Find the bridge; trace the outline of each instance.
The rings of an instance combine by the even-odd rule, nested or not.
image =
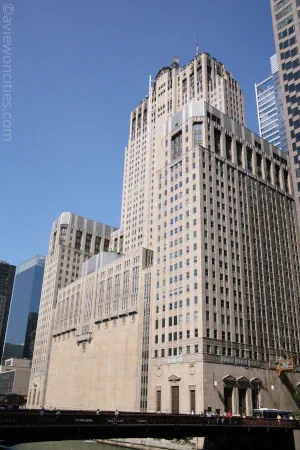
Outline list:
[[[235,417],[231,418],[218,417],[214,416],[210,418],[197,415],[185,415],[120,412],[117,418],[114,412],[101,412],[98,416],[96,412],[86,411],[61,411],[60,416],[54,411],[45,412],[41,417],[39,411],[0,411],[0,439],[4,445],[15,445],[20,443],[48,441],[98,439],[135,438],[148,438],[181,439],[189,437],[205,437],[206,448],[218,448],[234,450],[254,450],[283,449],[296,450],[300,449],[294,439],[295,431],[300,434],[300,425],[298,420],[285,420]]]

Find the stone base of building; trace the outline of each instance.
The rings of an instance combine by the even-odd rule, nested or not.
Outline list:
[[[241,414],[252,415],[255,408],[271,408],[294,411],[298,408],[293,396],[300,379],[300,373],[294,372],[285,372],[278,378],[276,370],[237,365],[208,363],[200,360],[205,355],[199,355],[199,360],[195,361],[194,354],[192,360],[183,359],[175,363],[170,361],[165,363],[161,360],[151,366],[149,379],[148,402],[148,412],[157,412],[189,413],[193,411],[198,414],[208,411],[220,413],[231,410],[233,414]]]
[[[298,409],[293,395],[300,380],[300,372],[284,372],[279,378],[275,369],[264,362],[232,358],[224,360],[220,355],[194,354],[175,358],[153,359],[149,360],[149,374],[147,388],[147,412],[191,413],[200,414],[208,410],[219,414],[231,410],[233,414],[244,414],[251,416],[255,408],[272,408],[291,411]],[[75,333],[69,332],[59,337],[53,342],[48,374],[45,407],[55,407],[59,409],[110,410],[141,411],[141,317],[137,314],[104,323],[95,328],[92,339],[84,345],[77,342]]]
[[[106,410],[120,410],[139,411],[139,355],[141,354],[139,337],[140,327],[138,315],[116,320],[116,324],[110,321],[95,328],[91,341],[83,344],[78,344],[76,339],[75,332],[69,332],[59,337],[53,342],[49,367],[45,403],[46,408],[85,410],[99,409]]]

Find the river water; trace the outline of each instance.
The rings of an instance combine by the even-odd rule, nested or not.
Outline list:
[[[86,442],[82,441],[58,441],[56,442],[45,442],[33,443],[21,444],[13,447],[14,449],[25,450],[120,450],[120,447],[105,444],[91,443]]]

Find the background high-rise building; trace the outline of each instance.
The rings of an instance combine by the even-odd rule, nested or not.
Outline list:
[[[53,311],[56,305],[58,290],[78,279],[83,262],[101,251],[108,251],[110,244],[111,235],[115,228],[73,214],[69,213],[63,213],[53,222],[50,238],[48,254],[46,258],[45,268],[37,327],[36,331],[30,383],[30,388],[34,393],[29,402],[29,406],[39,406],[44,403],[45,388],[47,383],[47,372],[51,347],[52,323],[52,319]]]
[[[16,267],[7,263],[8,262],[0,261],[0,357],[2,358],[5,337],[9,312],[11,301],[15,273]]]
[[[298,217],[298,223],[300,228],[300,58],[300,26],[299,22],[300,16],[300,0],[271,0],[271,7],[276,50],[279,66],[279,73],[282,93],[284,113],[287,132],[287,139],[293,178],[294,189],[296,200],[296,205]]]
[[[45,257],[38,255],[17,266],[7,329],[5,341],[5,346],[4,353],[6,358],[10,358],[15,355],[9,353],[9,349],[15,349],[7,344],[14,344],[23,345],[23,353],[21,357],[31,359],[33,354],[30,351],[31,338],[35,335],[31,334],[36,329],[41,293],[44,271]]]
[[[28,388],[30,376],[31,361],[27,360],[14,358],[10,358],[2,362],[2,365],[0,365],[0,399],[2,400],[6,395],[10,394],[14,394],[21,395],[27,397]]]
[[[262,137],[285,152],[288,152],[285,122],[283,108],[278,68],[277,55],[275,54],[270,58],[271,68],[271,76],[259,83],[255,84],[257,106],[258,118],[260,133]]]

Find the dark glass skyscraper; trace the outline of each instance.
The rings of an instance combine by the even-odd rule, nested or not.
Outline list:
[[[265,80],[255,85],[257,105],[258,119],[259,123],[260,135],[265,139],[282,150],[288,152],[286,128],[285,123],[279,75],[277,57],[276,53],[270,58],[271,66],[271,70],[272,74]]]
[[[5,343],[5,356],[8,358],[13,355],[9,355],[9,346],[6,344],[20,344],[24,345],[22,357],[31,359],[39,308],[42,285],[44,272],[45,258],[41,256],[37,255],[17,267],[14,285],[11,305]]]
[[[6,331],[10,305],[11,301],[15,273],[16,267],[7,263],[8,262],[0,261],[0,356],[2,356],[5,336]]]

